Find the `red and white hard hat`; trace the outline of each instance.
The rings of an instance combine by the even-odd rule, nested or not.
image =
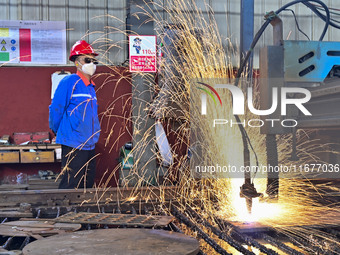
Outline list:
[[[77,41],[72,47],[70,51],[70,54],[69,59],[70,61],[74,61],[73,57],[79,55],[88,54],[92,54],[96,56],[98,55],[94,50],[92,46],[84,40],[79,40],[81,41]]]

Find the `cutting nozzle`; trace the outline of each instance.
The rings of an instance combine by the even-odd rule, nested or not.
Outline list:
[[[240,197],[244,197],[246,199],[246,203],[247,209],[249,213],[250,214],[251,214],[252,208],[252,199],[258,197],[262,197],[263,195],[262,193],[258,193],[253,183],[244,183],[240,188]]]

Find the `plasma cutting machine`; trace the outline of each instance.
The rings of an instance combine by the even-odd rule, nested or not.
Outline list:
[[[276,139],[276,135],[292,133],[293,137],[292,142],[292,155],[291,160],[297,160],[296,149],[296,129],[309,129],[314,128],[327,129],[340,127],[340,85],[339,81],[340,53],[340,42],[304,41],[284,41],[282,34],[282,21],[276,16],[269,21],[273,26],[273,31],[274,45],[265,47],[260,50],[260,79],[259,81],[260,109],[270,109],[273,104],[273,88],[304,88],[309,90],[312,98],[303,105],[311,114],[307,116],[300,111],[296,106],[292,105],[287,108],[286,115],[282,115],[281,111],[276,111],[270,115],[264,117],[279,120],[276,122],[265,122],[261,129],[261,133],[266,135],[267,165],[278,166],[278,156]],[[256,188],[251,181],[250,173],[245,173],[245,182],[241,187],[240,196],[246,199],[247,208],[249,213],[251,213],[252,205],[252,199],[264,195],[257,192]],[[270,201],[277,201],[279,193],[279,172],[268,172],[267,181],[267,188],[266,192]],[[301,94],[297,93],[290,93],[288,98],[293,99],[301,98]],[[285,127],[279,124],[282,121],[290,121],[294,127]],[[249,156],[245,155],[245,164]],[[281,105],[280,97],[279,97],[278,105]]]
[[[286,4],[274,12],[270,12],[265,16],[266,20],[256,35],[240,65],[236,78],[235,86],[239,86],[240,78],[257,43],[262,34],[270,23],[273,27],[273,45],[264,47],[260,51],[260,84],[259,88],[260,100],[260,109],[270,109],[273,103],[273,96],[272,92],[274,87],[279,91],[283,88],[304,88],[311,92],[311,100],[304,105],[312,115],[304,116],[298,107],[288,105],[286,115],[281,115],[280,107],[266,118],[278,120],[274,123],[265,121],[261,129],[261,133],[266,135],[266,142],[267,164],[273,166],[278,166],[278,157],[276,135],[293,133],[292,159],[296,158],[296,144],[295,133],[298,128],[329,128],[340,127],[340,116],[337,112],[340,101],[340,85],[332,79],[327,78],[331,72],[337,76],[340,63],[340,42],[322,42],[326,32],[329,26],[340,28],[330,17],[330,13],[327,6],[321,0],[296,0]],[[298,3],[302,4],[309,8],[326,23],[319,41],[284,41],[282,21],[278,16],[281,12]],[[167,80],[175,84],[181,84],[181,76],[173,66],[176,61],[185,61],[181,57],[182,53],[178,41],[183,35],[181,26],[174,25],[159,30],[163,33],[163,40],[160,47],[163,66],[159,75],[160,92],[154,101],[154,106],[171,100],[166,99],[166,90],[175,90]],[[252,208],[252,199],[264,195],[256,191],[256,187],[252,181],[253,177],[249,172],[245,172],[244,182],[240,190],[240,196],[245,198],[249,213]],[[277,201],[279,193],[279,172],[269,172],[267,178],[267,188],[266,192],[270,201]],[[243,162],[245,166],[250,166],[250,156],[251,150],[256,155],[246,131],[243,126],[239,125],[244,149]],[[293,128],[280,125],[282,121],[289,123],[288,119],[298,124]],[[292,99],[302,98],[300,93],[290,93],[286,96]],[[201,38],[199,31],[195,31],[197,38]],[[240,122],[239,116],[235,115],[236,122]],[[281,105],[280,96],[277,105]],[[174,110],[179,107],[170,107]],[[322,8],[326,14],[321,13]],[[164,107],[157,107],[163,110]]]

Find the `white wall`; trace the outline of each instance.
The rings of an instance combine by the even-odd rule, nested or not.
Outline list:
[[[126,36],[119,30],[125,30],[125,21],[127,12],[126,7],[127,0],[0,0],[0,20],[40,20],[49,21],[65,20],[67,25],[67,49],[69,50],[73,43],[81,38],[85,39],[94,44],[96,48],[107,56],[107,62],[118,65],[124,62],[127,58],[127,45]],[[213,16],[216,21],[225,46],[227,45],[228,38],[233,42],[233,46],[237,49],[240,39],[240,0],[196,0],[196,5],[202,9],[204,17],[209,19],[209,12]],[[301,3],[292,7],[297,16],[300,27],[312,40],[318,40],[323,28],[324,23]],[[263,17],[265,13],[277,9],[291,0],[255,0],[255,34],[264,21]],[[294,18],[291,12],[283,12],[280,16],[284,23],[284,39],[288,38],[294,40],[307,40],[307,38],[297,30]],[[255,53],[254,66],[258,67],[258,49],[264,45],[268,45],[272,44],[272,28],[268,27],[258,44]],[[329,41],[340,41],[340,31],[331,27],[326,35],[324,40]],[[340,9],[340,0],[324,0],[325,4],[332,8]],[[169,6],[170,0],[155,0],[165,6]],[[211,6],[210,11],[206,11],[206,5]],[[162,16],[167,19],[168,15],[162,12]],[[340,16],[333,16],[339,18],[340,21]]]

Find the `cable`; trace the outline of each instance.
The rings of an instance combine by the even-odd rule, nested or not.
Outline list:
[[[304,3],[304,5],[311,9],[318,17],[325,21],[326,21],[327,18],[328,17],[320,13],[314,5],[309,3]],[[340,29],[340,26],[337,25],[330,21],[330,23],[329,24],[334,27],[338,29]],[[327,12],[326,13],[327,15]]]
[[[338,29],[340,29],[340,26],[334,23],[340,23],[340,21],[333,18],[330,18],[330,26],[334,27]],[[327,17],[325,16],[319,12],[315,12],[314,10],[312,10],[318,17],[324,20]],[[322,12],[324,9],[318,6],[314,5],[311,6],[314,6],[316,11],[321,10]],[[330,11],[330,15],[331,14],[335,15],[340,16],[340,13],[338,13]]]
[[[329,8],[330,12],[331,15],[335,15],[340,16],[340,15],[339,11],[335,12],[337,11],[332,11],[331,8]],[[324,11],[324,9],[323,8],[316,5],[313,5],[316,9],[320,11]]]
[[[326,32],[328,28],[330,19],[330,15],[328,7],[322,2],[319,0],[296,0],[285,5],[278,9],[275,13],[275,15],[277,15],[284,10],[291,6],[299,3],[303,3],[304,4],[313,11],[321,18],[326,22],[324,29],[321,36],[319,40],[322,41]],[[267,19],[255,36],[251,44],[249,51],[248,51],[240,65],[240,67],[237,73],[237,79],[239,79],[254,48],[267,27],[270,23],[271,19]],[[326,12],[327,16],[326,18],[312,5],[309,3],[310,1],[319,3],[322,7],[323,6]],[[235,83],[237,82],[238,85],[238,80],[236,80]]]
[[[330,19],[330,13],[328,8],[322,1],[318,0],[295,0],[285,5],[280,8],[274,13],[274,17],[289,7],[299,3],[303,4],[309,8],[318,16],[325,21],[325,26],[319,40],[322,41],[324,37],[331,22]],[[234,85],[238,87],[239,81],[245,67],[258,41],[271,21],[272,17],[267,19],[256,34],[251,44],[250,48],[241,62],[236,77]],[[256,153],[253,147],[249,137],[245,129],[242,125],[238,125],[241,133],[244,146],[244,153],[249,152],[248,147],[248,143],[255,156],[256,162],[257,167],[258,165],[258,158]],[[317,10],[314,5],[310,4],[310,2],[314,2],[320,4],[324,9],[326,13],[326,17]],[[236,120],[240,120],[238,115],[234,115]],[[249,158],[249,154],[248,157],[244,156],[244,158]]]
[[[295,20],[296,26],[299,32],[301,32],[310,42],[310,39],[307,34],[302,31],[299,26],[297,18],[294,11],[291,9],[286,9],[283,11],[291,11],[293,15]]]
[[[327,8],[330,10],[330,13],[333,13],[331,11],[337,11],[340,12],[340,9],[329,7]],[[313,5],[317,8],[322,9],[321,7],[315,4],[311,4]],[[334,13],[336,12],[333,12]]]
[[[304,5],[305,5],[309,8],[320,18],[325,21],[325,20],[327,17],[318,11],[318,9],[321,10],[324,8],[321,8],[309,3],[304,3]],[[330,25],[338,29],[340,29],[340,26],[334,23],[334,22],[338,23],[340,22],[333,19],[332,20],[331,22],[330,20]],[[335,14],[338,15],[340,14]]]

